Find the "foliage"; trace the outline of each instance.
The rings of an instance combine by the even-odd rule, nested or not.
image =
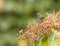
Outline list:
[[[26,29],[24,30],[23,29],[19,31],[19,38],[18,39],[21,39],[24,40],[25,38],[30,38],[31,39],[30,41],[32,41],[32,45],[31,46],[35,46],[35,44],[34,44],[39,39],[44,36],[44,38],[42,39],[42,42],[39,40],[39,42],[38,43],[41,43],[41,44],[36,44],[39,46],[41,45],[41,46],[57,46],[54,42],[55,39],[55,34],[57,37],[60,37],[60,36],[57,35],[59,31],[60,32],[60,11],[58,11],[57,13],[54,12],[54,13],[51,14],[47,14],[48,16],[44,19],[40,17],[41,19],[38,20],[35,20],[34,22],[27,25]],[[54,35],[51,36],[51,38],[49,37],[51,34],[54,34]],[[48,42],[50,41],[50,44],[48,45]],[[49,41],[47,42],[47,40],[49,38]],[[58,27],[55,29],[55,27]],[[57,41],[56,43],[58,43]],[[40,21],[39,20],[40,20]],[[57,34],[56,33],[57,33]],[[47,42],[47,43],[46,42]],[[42,45],[41,45],[42,44]],[[60,45],[60,44],[59,45]]]
[[[2,10],[0,10],[0,46],[17,46],[16,41],[17,43],[16,37],[17,39],[17,35],[16,35],[20,29],[24,28],[25,29],[26,24],[27,26],[28,20],[30,22],[34,20],[35,20],[36,16],[37,11],[38,12],[42,13],[42,14],[44,18],[48,15],[44,14],[47,12],[53,12],[51,11],[60,9],[60,0],[4,0],[4,3],[5,4],[1,4],[3,5]],[[0,0],[2,1],[3,1],[3,0]]]

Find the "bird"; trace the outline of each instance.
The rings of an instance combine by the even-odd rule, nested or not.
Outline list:
[[[37,20],[40,22],[44,19],[42,15],[39,13],[37,13]]]

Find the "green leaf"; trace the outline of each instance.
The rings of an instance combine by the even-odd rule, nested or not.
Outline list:
[[[48,38],[48,40],[49,46],[57,46],[56,38],[55,34],[51,34]]]

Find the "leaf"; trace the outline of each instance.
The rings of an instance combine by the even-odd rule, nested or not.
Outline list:
[[[48,40],[49,46],[57,46],[56,38],[55,34],[51,34],[48,38]]]

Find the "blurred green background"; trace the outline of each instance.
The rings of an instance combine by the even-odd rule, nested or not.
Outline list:
[[[60,0],[0,0],[0,46],[17,46],[17,35],[19,30],[23,28],[25,28],[25,26],[26,26],[28,21],[34,21],[32,20],[36,19],[36,13],[39,12],[43,15],[44,19],[46,16],[46,12],[52,13],[52,11],[57,10],[59,10],[60,8]]]

